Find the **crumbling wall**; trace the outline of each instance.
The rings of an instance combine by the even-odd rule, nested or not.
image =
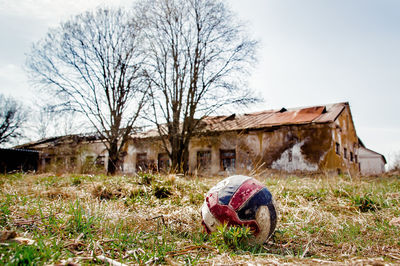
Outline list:
[[[220,156],[220,150],[227,149],[234,149],[236,152],[236,170],[239,171],[245,170],[250,171],[261,166],[267,168],[290,172],[297,171],[335,171],[357,173],[358,169],[358,165],[355,160],[357,154],[358,140],[348,107],[347,106],[334,123],[312,123],[297,125],[284,125],[254,130],[246,130],[239,132],[217,132],[204,136],[199,136],[193,139],[190,146],[190,157],[189,163],[191,172],[198,171],[196,157],[197,152],[207,150],[211,151],[212,164],[211,171],[214,174],[222,172]],[[336,154],[335,148],[338,141],[342,150],[341,154]],[[343,157],[343,148],[346,148],[347,153],[347,158]],[[352,152],[353,162],[350,158],[350,152]]]
[[[100,141],[87,141],[77,136],[67,136],[63,137],[55,138],[51,140],[30,147],[28,148],[35,150],[40,151],[39,166],[39,172],[70,173],[76,172],[80,173],[99,172],[105,172],[106,170],[108,155],[103,143]]]
[[[350,110],[348,106],[347,106],[338,117],[331,125],[332,147],[328,152],[321,168],[330,171],[334,171],[334,170],[338,173],[355,174],[359,174],[359,165],[358,154],[359,146],[358,139],[352,118]],[[339,151],[336,150],[337,143],[339,147]],[[345,150],[347,154],[345,156]]]

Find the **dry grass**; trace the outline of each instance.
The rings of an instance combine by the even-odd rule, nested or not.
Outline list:
[[[263,246],[247,248],[225,246],[202,232],[199,210],[205,194],[221,177],[205,178],[146,175],[112,177],[96,175],[29,175],[15,174],[0,176],[0,231],[15,231],[18,236],[32,239],[37,242],[31,246],[12,243],[0,244],[0,260],[7,264],[45,264],[92,263],[105,264],[102,256],[127,264],[273,264],[376,264],[400,264],[400,223],[396,220],[400,215],[400,176],[354,179],[344,176],[327,177],[323,176],[306,177],[266,175],[256,177],[271,190],[279,210],[279,222],[273,237]]]

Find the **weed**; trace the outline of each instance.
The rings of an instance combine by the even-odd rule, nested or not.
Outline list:
[[[71,235],[84,233],[82,234],[85,236],[90,236],[95,230],[95,223],[98,219],[94,216],[88,211],[83,208],[79,200],[74,201],[76,202],[70,204],[70,206],[68,214],[70,214],[71,215],[67,222],[66,232],[67,230]]]
[[[210,238],[210,242],[221,250],[227,251],[228,250],[248,250],[251,245],[250,243],[253,236],[251,231],[249,227],[243,226],[229,226],[225,223],[217,227],[217,230],[211,234]]]
[[[156,185],[154,186],[153,187],[154,195],[159,199],[168,198],[171,194],[172,196],[171,188],[166,186]]]
[[[328,194],[326,189],[324,188],[319,188],[321,189],[313,190],[305,190],[302,194],[302,195],[306,200],[311,201],[317,201],[319,202],[325,199],[327,195]]]
[[[96,186],[95,186],[92,191],[92,196],[101,200],[108,200],[120,198],[122,195],[122,188],[114,188],[110,186],[104,186],[100,184]]]
[[[362,212],[375,211],[380,209],[381,208],[377,201],[371,197],[371,194],[359,195],[358,194],[351,197],[351,198],[354,205],[356,207]]]
[[[152,173],[139,172],[138,175],[140,179],[141,184],[147,185],[151,185],[156,179],[155,175],[151,174]]]
[[[77,186],[79,186],[82,182],[81,177],[79,176],[73,176],[72,179],[72,185]]]
[[[189,200],[191,204],[199,205],[203,202],[204,198],[205,197],[201,194],[197,193],[190,193],[189,196]]]

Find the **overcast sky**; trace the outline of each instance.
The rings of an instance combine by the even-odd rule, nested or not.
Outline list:
[[[392,159],[394,154],[400,151],[400,103],[400,0],[229,0],[228,3],[241,19],[247,23],[249,31],[260,42],[259,62],[250,78],[250,86],[261,93],[266,101],[263,105],[254,107],[251,111],[274,108],[319,105],[337,102],[349,101],[357,133],[367,147],[385,155],[388,160]],[[70,1],[65,0],[0,0],[0,93],[15,97],[26,102],[35,94],[28,84],[24,70],[25,54],[29,52],[31,44],[44,37],[49,27],[57,26],[60,22],[77,13],[102,5],[132,7],[132,1],[122,0],[105,1],[101,0]]]

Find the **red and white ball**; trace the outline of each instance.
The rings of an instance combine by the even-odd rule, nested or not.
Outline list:
[[[207,194],[201,210],[202,218],[202,223],[207,232],[210,233],[216,230],[218,226],[225,223],[229,226],[249,226],[255,237],[253,242],[259,244],[264,243],[272,234],[275,229],[277,222],[277,213],[273,199],[271,194],[268,190],[262,183],[251,177],[238,175],[227,178],[221,181],[212,188]]]

